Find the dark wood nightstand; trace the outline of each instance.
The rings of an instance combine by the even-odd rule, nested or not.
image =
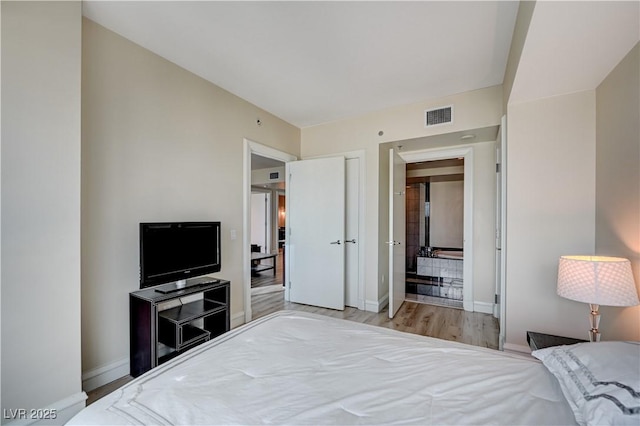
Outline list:
[[[579,343],[588,342],[586,340],[564,337],[540,333],[529,331],[527,331],[527,341],[532,351],[549,347],[553,346],[570,345]]]

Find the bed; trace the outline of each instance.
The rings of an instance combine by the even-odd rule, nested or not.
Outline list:
[[[150,371],[82,410],[68,423],[75,425],[110,424],[248,424],[421,424],[496,424],[567,425],[576,423],[574,408],[567,400],[558,379],[537,359],[491,350],[303,312],[280,311],[235,329],[188,352]]]

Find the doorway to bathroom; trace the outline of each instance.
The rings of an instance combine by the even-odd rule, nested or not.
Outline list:
[[[485,143],[432,148],[411,150],[412,146],[407,143],[390,147],[389,174],[390,178],[389,189],[389,294],[390,317],[393,311],[406,299],[406,270],[407,264],[406,253],[406,183],[407,165],[429,161],[456,159],[463,159],[462,167],[464,171],[463,190],[464,207],[463,222],[463,245],[464,261],[462,265],[462,306],[465,311],[473,312],[477,303],[474,301],[475,273],[472,267],[474,263],[474,213],[477,199],[473,196],[477,177],[492,170],[485,163],[490,166],[492,162],[495,133],[491,132],[494,136]],[[436,268],[451,270],[451,265],[433,264],[426,267]],[[476,149],[478,149],[481,168],[476,168]],[[453,255],[442,249],[440,259]],[[430,234],[434,233],[433,224],[430,224]],[[485,151],[492,156],[485,159]],[[492,226],[493,219],[489,222],[482,220]],[[439,280],[442,271],[437,271]],[[487,189],[493,190],[493,185]],[[481,183],[485,183],[482,177]],[[484,235],[485,231],[479,232]]]
[[[464,158],[452,158],[443,160],[425,161],[407,164],[406,174],[406,299],[426,303],[463,309],[464,269]]]
[[[414,273],[418,275],[418,257],[424,258],[424,268],[432,268],[430,273],[423,271],[420,275],[440,277],[443,268],[452,270],[449,260],[457,260],[454,256],[462,254],[463,283],[462,302],[464,311],[491,314],[497,318],[499,311],[502,322],[505,293],[503,279],[504,259],[499,256],[505,246],[496,242],[497,237],[503,241],[505,233],[501,231],[505,215],[496,213],[497,206],[504,210],[505,200],[496,193],[497,184],[504,181],[506,144],[503,128],[492,127],[474,130],[475,137],[467,136],[469,132],[460,132],[437,136],[391,142],[380,147],[381,157],[388,156],[389,185],[380,191],[388,194],[388,219],[389,235],[385,236],[388,246],[389,267],[388,272],[390,317],[393,308],[399,307],[402,301],[409,299],[406,292],[406,270],[414,265]],[[418,253],[424,245],[426,256],[416,256],[415,261],[407,263],[406,251],[407,247],[406,215],[407,199],[411,197],[411,181],[407,186],[407,168],[410,164],[462,158],[464,196],[463,207],[463,250],[443,250],[455,247],[431,241],[414,245]],[[430,200],[430,212],[433,216],[434,200]],[[437,257],[433,257],[433,248],[440,249]],[[429,231],[433,237],[433,223],[429,223]],[[431,257],[426,250],[432,246]],[[499,330],[502,336],[504,327]],[[456,144],[464,140],[465,144]]]

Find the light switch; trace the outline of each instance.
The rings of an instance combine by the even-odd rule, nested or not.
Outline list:
[[[231,229],[230,232],[230,239],[232,240],[236,240],[237,238],[237,233],[235,229]]]

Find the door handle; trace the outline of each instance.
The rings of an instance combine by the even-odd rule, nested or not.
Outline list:
[[[341,243],[341,241],[339,240],[335,241],[329,243],[331,244],[335,244],[340,245]]]
[[[345,240],[345,243],[351,243],[356,244],[356,240],[354,239],[350,240]]]
[[[386,244],[393,245],[399,245],[402,243],[395,241],[389,241],[387,242],[386,243]]]

